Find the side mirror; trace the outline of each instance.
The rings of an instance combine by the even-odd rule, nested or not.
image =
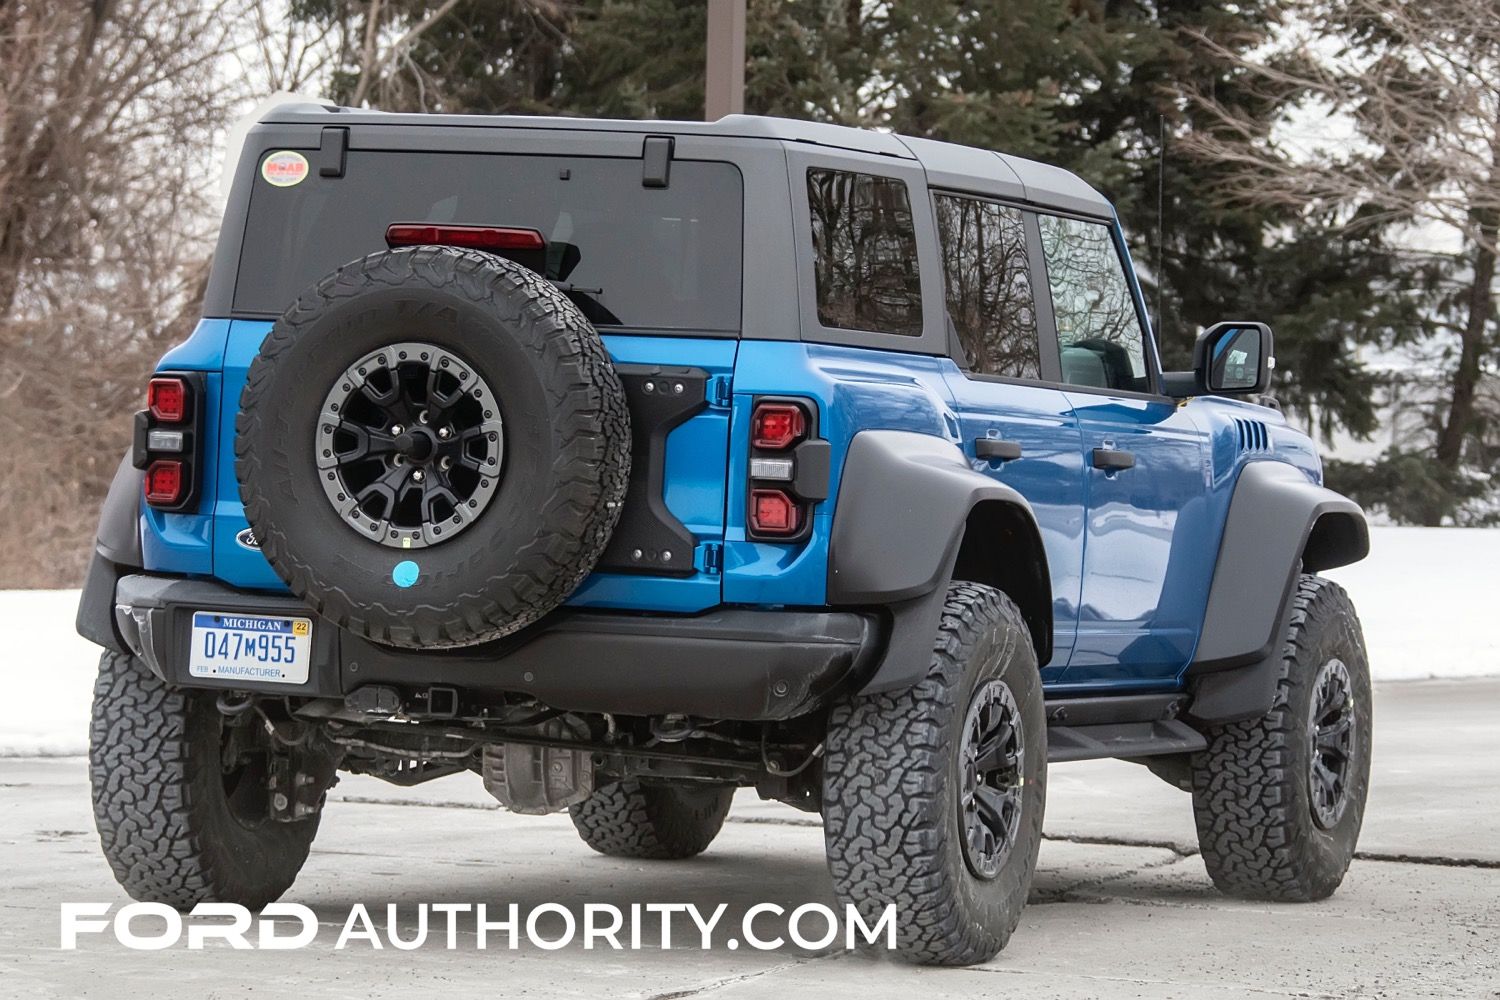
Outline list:
[[[1215,324],[1199,336],[1194,347],[1192,372],[1166,373],[1164,387],[1168,395],[1179,397],[1206,394],[1229,395],[1253,395],[1267,391],[1275,363],[1273,334],[1268,324],[1252,321],[1228,321]]]

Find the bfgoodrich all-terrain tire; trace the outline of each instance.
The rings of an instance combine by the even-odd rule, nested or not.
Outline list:
[[[231,902],[257,909],[288,890],[305,860],[318,827],[318,815],[284,824],[266,816],[269,797],[264,773],[252,766],[226,770],[221,765],[222,719],[211,694],[170,689],[134,657],[105,652],[94,691],[90,749],[90,771],[95,818],[103,850],[117,880],[133,898],[187,909],[202,901]]]
[[[495,255],[444,247],[415,247],[377,253],[343,267],[310,289],[278,320],[249,370],[237,420],[236,467],[246,514],[263,554],[293,592],[334,623],[377,642],[412,648],[469,645],[515,632],[560,605],[593,569],[618,519],[629,476],[630,428],[625,394],[599,335],[563,293],[533,271]]]
[[[1228,895],[1259,900],[1308,901],[1326,898],[1338,888],[1354,855],[1367,794],[1372,736],[1371,701],[1367,659],[1360,624],[1348,596],[1335,582],[1306,574],[1298,580],[1283,642],[1275,699],[1269,712],[1261,718],[1213,727],[1205,732],[1209,747],[1192,758],[1194,812],[1203,860],[1215,885]]]
[[[569,809],[572,820],[582,839],[593,849],[608,856],[659,860],[681,860],[702,853],[718,834],[729,811],[734,790],[731,786],[678,784],[674,785],[643,783],[633,778],[599,787],[589,798]]]
[[[931,663],[924,680],[905,690],[858,696],[833,710],[829,726],[823,800],[827,857],[839,901],[856,906],[867,926],[873,926],[888,904],[896,905],[899,957],[922,964],[965,965],[985,961],[1003,949],[1019,920],[1035,868],[1044,812],[1047,747],[1042,689],[1028,629],[1015,605],[998,589],[957,582],[949,588]]]

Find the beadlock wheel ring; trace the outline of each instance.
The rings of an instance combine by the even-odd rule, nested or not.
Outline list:
[[[987,881],[997,876],[1019,840],[1024,793],[1024,734],[1020,710],[1009,686],[1002,680],[991,680],[974,693],[965,719],[960,748],[961,795],[960,802],[964,857],[972,873]]]
[[[1312,814],[1319,827],[1330,830],[1343,816],[1348,804],[1350,778],[1353,773],[1357,731],[1353,688],[1347,667],[1340,659],[1334,658],[1324,663],[1317,673],[1312,689],[1309,725],[1309,797]]]
[[[320,485],[341,519],[362,536],[390,548],[413,549],[437,545],[459,535],[482,514],[495,495],[503,472],[504,434],[498,399],[471,363],[449,350],[424,342],[402,342],[373,350],[350,366],[334,382],[322,404],[314,441]]]

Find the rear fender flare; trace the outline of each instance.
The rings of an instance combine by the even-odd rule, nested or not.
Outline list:
[[[1035,517],[1030,505],[1017,491],[974,470],[956,444],[938,437],[904,431],[873,430],[857,433],[849,446],[841,478],[831,534],[827,592],[830,605],[882,606],[892,614],[891,633],[882,659],[862,691],[868,693],[905,688],[926,674],[948,587],[963,549],[965,569],[977,563],[965,539],[970,530],[990,548],[1013,538],[1023,561],[1021,577],[1041,593],[1040,612],[1034,605],[1027,616],[1042,664],[1051,655],[1050,583]],[[978,581],[993,584],[1007,575],[997,573]],[[986,563],[1003,561],[1005,553],[998,551]]]
[[[129,651],[117,629],[114,613],[115,588],[119,577],[125,572],[143,565],[140,525],[140,504],[143,486],[143,472],[133,466],[128,452],[120,463],[103,504],[96,536],[95,552],[90,562],[81,593],[75,628],[85,638],[112,651],[125,653]]]
[[[101,556],[118,565],[138,567],[143,565],[140,526],[140,504],[143,491],[143,471],[132,466],[131,455],[127,453],[121,460],[102,506],[96,539],[96,549]]]

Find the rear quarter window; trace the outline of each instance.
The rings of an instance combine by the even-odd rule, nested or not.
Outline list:
[[[922,333],[923,323],[916,235],[907,185],[899,179],[855,172],[826,169],[809,169],[807,179],[811,221],[818,320],[824,327],[919,337]]]
[[[323,178],[314,171],[302,182],[286,187],[272,186],[256,171],[233,300],[236,314],[279,315],[303,290],[341,265],[386,248],[384,232],[392,222],[449,223],[537,228],[549,240],[548,277],[558,280],[597,326],[732,333],[740,327],[743,183],[735,165],[718,162],[674,160],[668,188],[643,188],[640,159],[351,150],[343,178]]]

